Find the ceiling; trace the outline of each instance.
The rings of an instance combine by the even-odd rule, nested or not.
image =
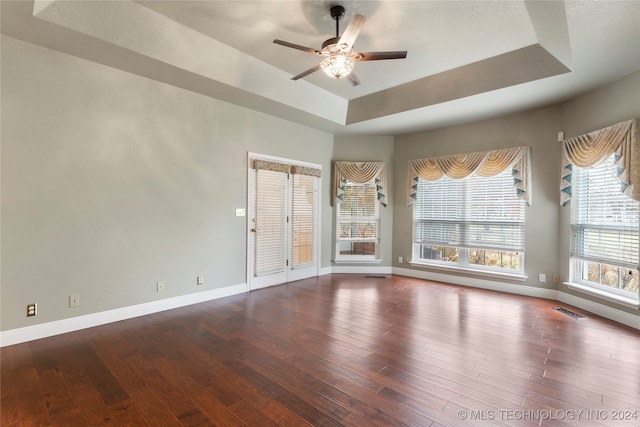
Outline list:
[[[311,1],[291,0],[269,1],[124,1],[4,0],[0,2],[2,34],[239,105],[334,134],[398,134],[446,126],[562,102],[640,69],[640,1],[475,1],[401,1],[383,0],[361,1]],[[408,50],[407,59],[356,63],[355,70],[362,84],[353,88],[346,79],[335,80],[318,71],[296,82],[289,78],[319,63],[317,56],[271,43],[275,38],[318,49],[323,41],[335,35],[335,24],[328,11],[335,3],[346,7],[346,16],[341,22],[341,33],[356,12],[367,18],[354,46],[357,51]]]

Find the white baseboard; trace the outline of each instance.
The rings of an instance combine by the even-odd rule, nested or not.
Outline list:
[[[318,272],[318,275],[321,276],[328,275],[332,273],[332,267],[321,267]]]
[[[354,266],[332,266],[332,273],[365,274],[392,274],[392,266],[368,266],[356,265]]]
[[[557,291],[543,288],[533,287],[515,283],[498,282],[486,279],[466,277],[424,270],[419,270],[398,268],[394,267],[393,274],[435,281],[485,289],[521,295],[530,296],[547,299],[555,299]]]
[[[574,306],[589,312],[608,319],[640,330],[640,315],[636,315],[626,312],[573,295],[558,291],[556,300],[572,306]]]
[[[0,332],[0,347],[11,345],[101,325],[215,299],[247,292],[247,284],[240,284],[131,306],[27,327]],[[434,272],[393,267],[335,266],[321,269],[320,275],[335,273],[368,274],[393,274],[478,288],[554,300],[577,307],[600,316],[631,327],[640,330],[640,316],[623,311],[560,291],[475,278],[457,276]]]
[[[126,307],[45,323],[6,331],[0,332],[0,347],[2,347],[74,331],[159,312],[171,309],[247,292],[247,284],[236,285],[209,290]]]
[[[556,290],[546,289],[511,283],[495,282],[490,280],[457,276],[428,271],[398,268],[394,267],[393,274],[460,285],[521,295],[541,298],[553,300],[568,304],[605,318],[640,330],[640,316],[636,315],[605,305],[569,294]]]

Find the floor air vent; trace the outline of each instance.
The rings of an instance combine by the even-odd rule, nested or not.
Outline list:
[[[374,278],[383,279],[387,277],[383,275],[366,275],[363,277],[368,278]]]
[[[564,308],[559,307],[555,307],[554,310],[556,310],[560,312],[576,319],[586,319],[586,317],[571,311]]]

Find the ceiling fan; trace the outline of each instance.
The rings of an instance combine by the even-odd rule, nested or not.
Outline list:
[[[322,61],[313,67],[293,77],[292,80],[297,80],[321,69],[328,75],[337,79],[346,77],[354,87],[361,82],[353,71],[355,62],[406,58],[407,51],[363,52],[357,52],[353,51],[353,45],[366,19],[363,15],[355,14],[341,37],[339,35],[339,21],[345,16],[345,10],[343,6],[337,5],[330,8],[331,17],[336,21],[336,36],[323,42],[322,49],[318,50],[277,39],[273,40],[274,43],[324,57]]]

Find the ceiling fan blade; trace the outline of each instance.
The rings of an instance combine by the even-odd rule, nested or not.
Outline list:
[[[321,52],[315,49],[308,47],[292,43],[277,39],[276,38],[273,42],[273,43],[303,51],[308,53],[320,55],[322,53]]]
[[[360,84],[360,81],[357,75],[352,71],[347,77],[352,86],[356,86]]]
[[[364,16],[357,14],[355,14],[344,32],[338,43],[339,44],[346,44],[350,49],[353,45],[360,31],[366,20]]]
[[[292,80],[297,80],[302,78],[320,69],[320,64],[317,64],[317,65],[295,76],[290,79]]]
[[[362,52],[358,53],[354,59],[357,61],[388,60],[386,59],[404,59],[407,55],[407,51],[386,51],[382,52]]]

